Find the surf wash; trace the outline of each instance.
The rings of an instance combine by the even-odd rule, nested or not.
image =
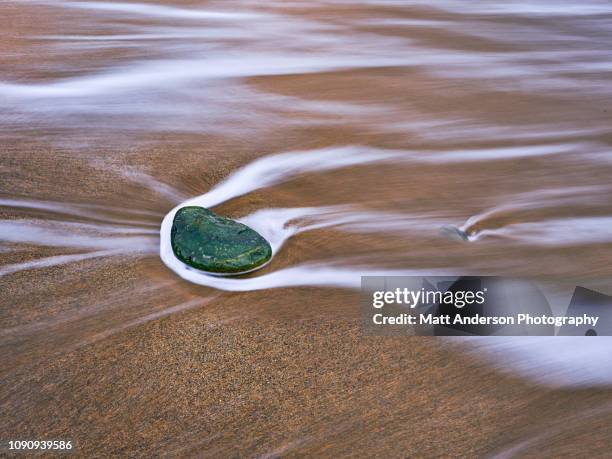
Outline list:
[[[304,151],[295,151],[262,157],[236,171],[205,194],[184,201],[168,212],[161,223],[159,252],[162,262],[180,277],[195,284],[230,291],[245,291],[296,286],[308,286],[360,288],[360,276],[418,276],[436,274],[446,274],[446,270],[438,270],[434,268],[392,270],[366,266],[347,266],[343,260],[321,263],[309,263],[273,271],[251,278],[230,278],[223,276],[215,276],[188,266],[176,257],[171,244],[171,233],[174,217],[181,208],[189,206],[212,208],[234,198],[262,188],[287,181],[303,173],[331,170],[352,166],[395,161],[405,158],[406,152],[400,151],[375,149],[363,146],[346,146]],[[348,222],[354,221],[354,214],[337,215],[342,219],[337,222],[334,218],[302,227],[287,224],[292,220],[311,215],[325,215],[330,209],[326,208],[264,209],[239,219],[263,236],[271,244],[273,257],[288,238],[302,231],[344,222],[348,216]]]

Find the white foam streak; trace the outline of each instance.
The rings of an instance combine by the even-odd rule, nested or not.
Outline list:
[[[533,16],[544,15],[548,17],[553,16],[568,16],[573,17],[606,14],[612,13],[612,8],[608,2],[597,0],[578,4],[565,0],[551,2],[547,0],[517,0],[510,2],[500,2],[492,0],[488,0],[464,4],[451,0],[443,0],[435,3],[437,7],[449,12],[464,14],[489,16],[495,14],[513,16]],[[421,5],[429,7],[433,4],[427,0],[411,0],[407,2],[403,0],[361,0],[357,3],[378,5],[382,4],[399,6],[412,5]],[[327,0],[333,3],[355,3],[351,0]]]
[[[0,206],[26,209],[41,210],[50,212],[87,218],[111,223],[134,224],[134,222],[128,220],[115,218],[101,215],[100,211],[106,211],[126,213],[131,213],[139,215],[156,216],[156,213],[138,210],[92,205],[87,205],[60,203],[48,201],[15,199],[0,199]],[[147,225],[144,222],[139,224]]]
[[[20,271],[45,268],[67,264],[94,258],[107,257],[120,255],[126,253],[122,250],[107,250],[101,251],[70,255],[63,255],[48,257],[32,261],[8,265],[0,267],[0,277],[15,273]]]
[[[177,274],[184,279],[196,284],[228,291],[248,291],[279,288],[313,286],[358,289],[361,284],[361,276],[404,276],[433,275],[434,270],[397,270],[373,269],[365,267],[331,266],[327,264],[305,264],[279,270],[259,276],[250,278],[225,278],[209,276],[187,267],[178,270]]]
[[[180,202],[188,198],[186,195],[171,186],[156,179],[144,173],[134,170],[124,170],[124,175],[133,182],[145,186],[156,193],[167,198],[174,203]]]
[[[520,214],[533,209],[557,209],[561,211],[568,206],[583,206],[586,201],[593,206],[600,206],[604,208],[609,204],[609,187],[597,186],[585,186],[537,190],[537,193],[526,193],[517,195],[509,202],[491,208],[481,213],[472,216],[461,226],[461,230],[468,234],[470,240],[474,241],[491,236],[499,236],[521,242],[543,246],[549,245],[562,246],[596,243],[612,241],[612,235],[609,229],[612,225],[612,217],[606,216],[595,216],[550,218],[540,221],[534,221],[514,222],[498,228],[486,228],[487,222],[500,218],[507,218],[514,215],[513,220],[520,218]]]
[[[19,104],[31,99],[52,98],[73,99],[81,97],[105,97],[130,93],[135,94],[149,88],[172,90],[178,90],[180,85],[192,81],[211,79],[241,78],[255,76],[287,75],[297,73],[312,73],[358,67],[375,67],[393,64],[392,60],[380,58],[364,63],[360,56],[347,56],[325,62],[317,57],[286,56],[269,54],[257,58],[245,56],[238,59],[230,57],[207,57],[202,55],[192,56],[182,59],[164,60],[142,63],[128,67],[114,69],[109,72],[62,80],[52,83],[40,84],[0,83],[0,95]]]
[[[226,11],[216,11],[191,8],[182,8],[171,6],[159,5],[148,3],[101,2],[91,1],[84,2],[76,1],[67,1],[65,2],[58,2],[57,5],[62,7],[89,10],[106,11],[123,15],[127,14],[138,16],[158,17],[164,19],[172,18],[177,19],[200,20],[234,20],[257,19],[263,15],[250,12],[252,13],[241,13]]]
[[[578,142],[574,143],[549,144],[541,145],[528,145],[513,147],[506,147],[490,149],[477,148],[473,148],[469,150],[454,150],[447,152],[442,152],[431,156],[432,160],[437,163],[442,162],[455,162],[484,161],[508,159],[515,159],[529,157],[537,157],[569,153],[579,151],[592,151],[596,144],[583,142]]]
[[[493,236],[501,236],[521,243],[532,244],[538,246],[552,246],[556,247],[567,246],[587,245],[612,242],[612,217],[592,217],[549,219],[539,222],[526,222],[507,225],[503,228],[480,231],[472,240]]]
[[[0,225],[0,241],[16,244],[30,244],[44,246],[71,248],[88,248],[114,250],[120,250],[126,253],[154,253],[156,244],[156,231],[137,228],[130,228],[102,225],[95,225],[67,222],[56,222],[50,221],[44,222],[25,220],[1,220]]]
[[[255,161],[233,173],[225,180],[216,186],[208,193],[197,198],[191,199],[181,205],[198,205],[204,207],[212,207],[233,198],[240,196],[257,189],[281,183],[295,177],[301,173],[331,170],[356,165],[386,161],[402,158],[402,152],[377,149],[358,146],[346,146],[344,147],[333,147],[307,151],[298,151],[266,156]]]
[[[608,386],[612,381],[612,354],[609,350],[612,343],[612,337],[597,337],[591,338],[554,336],[556,337],[479,337],[471,338],[471,344],[477,351],[483,351],[490,361],[504,371],[509,367],[521,374],[541,383],[552,386],[577,387],[584,387],[600,385]]]
[[[325,212],[325,208],[321,207],[314,207],[310,208],[295,208],[273,209],[264,209],[253,213],[245,217],[239,219],[239,221],[249,226],[261,234],[270,244],[272,248],[273,254],[276,254],[285,242],[291,237],[305,229],[298,224],[288,225],[292,221],[304,219]]]
[[[254,229],[270,242],[274,255],[291,236],[304,232],[326,228],[337,228],[347,232],[368,233],[390,233],[405,234],[428,230],[433,231],[441,226],[445,220],[424,215],[414,216],[386,212],[366,211],[352,208],[348,206],[329,206],[325,207],[314,207],[292,208],[262,209],[238,220]]]

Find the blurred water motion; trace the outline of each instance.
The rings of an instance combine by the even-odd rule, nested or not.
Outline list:
[[[0,3],[0,341],[5,353],[1,368],[13,384],[27,391],[19,372],[92,343],[97,343],[157,319],[200,308],[209,327],[254,318],[263,320],[280,313],[269,305],[280,304],[286,317],[334,321],[347,315],[347,289],[358,287],[360,273],[448,273],[538,278],[560,309],[577,284],[611,294],[612,256],[612,3],[605,1],[481,1],[477,2],[373,0],[149,2],[7,0]],[[158,228],[174,207],[193,197],[221,214],[244,220],[273,241],[276,255],[269,267],[247,279],[211,279],[175,270],[200,286],[184,281],[160,261]],[[606,347],[610,340],[601,337],[585,340],[480,340],[465,347],[511,374],[554,387],[609,387],[612,383]],[[528,449],[563,430],[551,425],[512,441],[500,455]],[[453,240],[439,230],[447,224],[462,229],[469,241]],[[467,342],[444,342],[460,355]],[[470,376],[458,369],[451,381],[466,381]],[[586,412],[576,409],[576,424]]]
[[[283,2],[208,2],[206,6],[103,2],[4,2],[4,77],[0,87],[3,128],[48,125],[70,129],[182,130],[218,132],[236,136],[236,127],[256,129],[273,124],[325,122],[343,124],[368,118],[369,129],[404,136],[407,129],[419,135],[420,127],[462,126],[463,134],[481,137],[481,130],[509,128],[504,121],[487,127],[492,119],[528,112],[531,119],[514,118],[512,137],[519,136],[538,122],[537,133],[554,138],[567,130],[609,133],[606,98],[610,93],[610,51],[609,5],[552,5],[548,2],[512,2],[502,7],[490,1],[456,9],[453,2],[433,8],[421,2],[363,2],[360,10],[354,2],[311,2],[294,4]],[[244,79],[277,75],[291,75],[385,68],[415,79],[383,97],[363,98],[353,93],[349,100],[320,100],[293,90],[291,95],[254,86]],[[509,106],[513,92],[520,99],[531,93],[543,104],[547,98],[573,105],[572,100],[589,106],[589,117],[577,116],[579,107],[568,107],[555,113]],[[439,114],[424,107],[429,97],[451,101],[462,93],[471,100],[471,109],[455,103]],[[478,94],[485,96],[488,91],[503,91],[507,96],[493,118],[490,107],[478,111]],[[36,30],[16,30],[25,15],[48,18]],[[425,101],[413,100],[405,91],[418,90],[427,74],[428,93],[417,94]],[[309,117],[296,119],[296,112],[307,112]],[[521,99],[515,105],[530,105]]]

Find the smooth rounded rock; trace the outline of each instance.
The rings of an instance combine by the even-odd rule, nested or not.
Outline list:
[[[186,264],[197,269],[211,273],[225,275],[239,274],[251,271],[260,267],[267,263],[272,257],[272,250],[270,245],[259,233],[247,226],[231,219],[219,216],[207,209],[196,206],[188,206],[178,210],[175,215],[171,231],[171,243],[173,251],[177,258]]]

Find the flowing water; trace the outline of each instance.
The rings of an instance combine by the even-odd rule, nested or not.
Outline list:
[[[612,4],[606,1],[439,1],[365,0],[156,2],[3,0],[0,6],[0,341],[3,349],[2,372],[8,375],[157,319],[213,304],[216,324],[246,316],[267,319],[269,303],[282,302],[286,318],[335,318],[356,313],[360,275],[375,274],[486,274],[538,278],[553,303],[567,306],[573,287],[580,284],[612,295]],[[247,223],[271,241],[275,257],[266,268],[245,278],[215,278],[184,268],[169,248],[169,229],[175,210],[185,203],[205,206]],[[459,353],[468,350],[509,372],[555,387],[612,385],[609,339],[513,339],[453,343]],[[535,446],[560,430],[550,426],[499,455]],[[440,228],[453,224],[470,234],[468,242],[449,239]]]

